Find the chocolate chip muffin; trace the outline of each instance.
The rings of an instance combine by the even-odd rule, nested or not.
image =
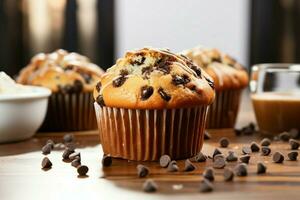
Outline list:
[[[230,128],[234,127],[238,111],[240,100],[242,90],[248,85],[248,75],[244,67],[241,66],[236,60],[224,53],[223,53],[216,49],[212,49],[200,47],[196,47],[189,50],[184,51],[183,54],[189,58],[199,66],[201,66],[213,79],[215,84],[216,94],[216,100],[210,107],[208,114],[207,124],[207,128]]]
[[[133,160],[158,160],[161,155],[168,154],[174,159],[180,159],[190,157],[194,155],[200,151],[202,147],[204,131],[208,106],[214,101],[214,84],[209,75],[183,56],[177,55],[167,50],[150,48],[144,48],[136,51],[129,52],[122,58],[118,59],[117,63],[112,67],[101,77],[94,90],[95,107],[100,136],[104,152],[113,156]]]
[[[97,124],[94,116],[93,99],[93,90],[98,80],[103,73],[103,70],[96,65],[90,62],[88,58],[76,53],[70,53],[61,49],[49,54],[41,53],[33,57],[28,65],[23,69],[21,71],[17,79],[17,82],[25,85],[33,85],[46,87],[52,90],[52,94],[49,103],[46,118],[41,128],[42,131],[75,131],[97,129]]]

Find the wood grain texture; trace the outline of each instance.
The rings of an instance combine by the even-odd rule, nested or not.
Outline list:
[[[145,194],[142,190],[142,185],[146,178],[137,178],[136,169],[137,162],[115,159],[114,158],[112,167],[102,168],[101,164],[102,150],[99,144],[99,138],[96,131],[87,134],[83,133],[76,133],[76,138],[78,149],[81,153],[82,157],[82,164],[86,164],[90,169],[86,178],[77,177],[77,173],[75,168],[71,167],[70,163],[63,162],[61,157],[62,151],[53,151],[48,157],[52,161],[53,165],[52,169],[45,171],[41,170],[41,161],[44,157],[41,153],[41,148],[47,139],[51,138],[58,142],[62,139],[61,135],[54,134],[40,135],[24,142],[0,145],[0,191],[1,199],[8,200],[17,199],[128,199],[207,199],[273,199],[293,198],[298,199],[300,186],[300,161],[291,161],[285,160],[283,164],[278,164],[272,163],[272,156],[263,157],[258,153],[252,153],[249,165],[249,175],[246,177],[235,177],[234,181],[230,183],[224,183],[222,174],[223,169],[215,170],[216,174],[215,189],[212,193],[207,194],[199,193],[199,184],[202,179],[201,175],[206,166],[211,166],[211,159],[204,163],[196,163],[197,170],[190,172],[183,172],[184,161],[179,161],[180,172],[171,173],[162,168],[155,162],[138,162],[147,165],[150,169],[150,173],[149,177],[155,180],[158,184],[159,188],[157,192],[153,194]],[[258,142],[262,139],[257,135],[237,137],[233,134],[233,130],[223,130],[211,130],[212,140],[206,140],[202,151],[206,154],[211,155],[215,147],[218,147],[218,141],[221,137],[225,136],[229,138],[231,142],[228,148],[218,148],[227,155],[227,150],[234,150],[241,156],[241,148],[245,145],[249,145],[252,140]],[[289,151],[289,147],[288,143],[278,142],[273,142],[270,146],[272,150],[271,155],[278,149],[286,156]],[[268,167],[266,174],[256,175],[256,162],[263,161]],[[234,167],[237,162],[227,163],[227,167]],[[179,191],[173,188],[178,188],[183,187]]]

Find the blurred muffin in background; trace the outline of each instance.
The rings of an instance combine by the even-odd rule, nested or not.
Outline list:
[[[96,129],[97,127],[93,106],[93,101],[92,92],[97,82],[103,73],[103,70],[96,65],[90,62],[88,58],[74,52],[70,53],[64,50],[60,49],[48,54],[42,53],[38,54],[32,58],[30,63],[23,69],[21,71],[17,79],[17,82],[25,85],[31,85],[42,86],[51,89],[52,93],[49,102],[46,118],[41,128],[42,131],[78,131]]]
[[[185,51],[181,53],[189,58],[195,63],[202,68],[213,78],[215,85],[216,95],[216,99],[214,103],[210,106],[208,113],[207,128],[233,128],[235,124],[240,102],[241,94],[242,90],[248,85],[248,74],[244,67],[240,64],[234,59],[228,55],[219,51],[218,49],[200,47],[196,47]]]
[[[214,94],[213,83],[209,75],[193,64],[191,61],[180,55],[175,54],[165,49],[144,48],[139,50],[129,52],[123,57],[119,59],[115,65],[108,69],[106,73],[100,78],[94,92],[95,104],[95,108],[101,141],[104,153],[113,156],[133,160],[145,161],[158,160],[162,155],[167,154],[173,159],[181,159],[191,157],[197,154],[202,149],[207,110],[208,106],[213,102],[215,93]]]

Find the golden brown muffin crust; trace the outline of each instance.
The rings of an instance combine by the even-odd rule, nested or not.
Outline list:
[[[189,60],[183,56],[174,54],[167,50],[148,48],[143,49],[126,53],[125,57],[118,59],[116,64],[108,70],[101,78],[94,91],[94,97],[97,102],[103,106],[134,109],[156,109],[173,108],[190,107],[211,104],[214,99],[214,86],[209,75],[202,71],[199,67],[195,65]]]
[[[90,62],[88,58],[79,54],[73,52],[71,53],[61,49],[59,49],[52,53],[47,54],[43,53],[38,54],[32,58],[30,63],[23,69],[22,69],[16,82],[27,85],[32,85],[43,86],[48,88],[55,92],[71,93],[76,92],[91,92],[96,84],[101,75],[104,73],[103,70],[96,65]]]
[[[217,91],[229,89],[240,89],[245,88],[248,84],[248,79],[249,81],[248,75],[244,67],[241,65],[234,59],[228,55],[223,53],[216,49],[212,49],[201,47],[196,47],[191,49],[186,50],[182,53],[189,58],[199,66],[203,68],[213,79],[215,83],[215,87]]]

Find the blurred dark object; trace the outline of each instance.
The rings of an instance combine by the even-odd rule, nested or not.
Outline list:
[[[28,0],[0,0],[0,71],[3,70],[12,76],[16,75],[20,69],[30,62],[31,57],[40,52],[50,52],[60,48],[80,53],[90,58],[95,63],[105,69],[111,66],[114,61],[114,0],[51,0],[44,1]]]
[[[300,1],[296,0],[252,0],[251,15],[251,23],[250,64],[252,65],[258,63],[272,63],[277,62],[296,63],[300,61]]]

